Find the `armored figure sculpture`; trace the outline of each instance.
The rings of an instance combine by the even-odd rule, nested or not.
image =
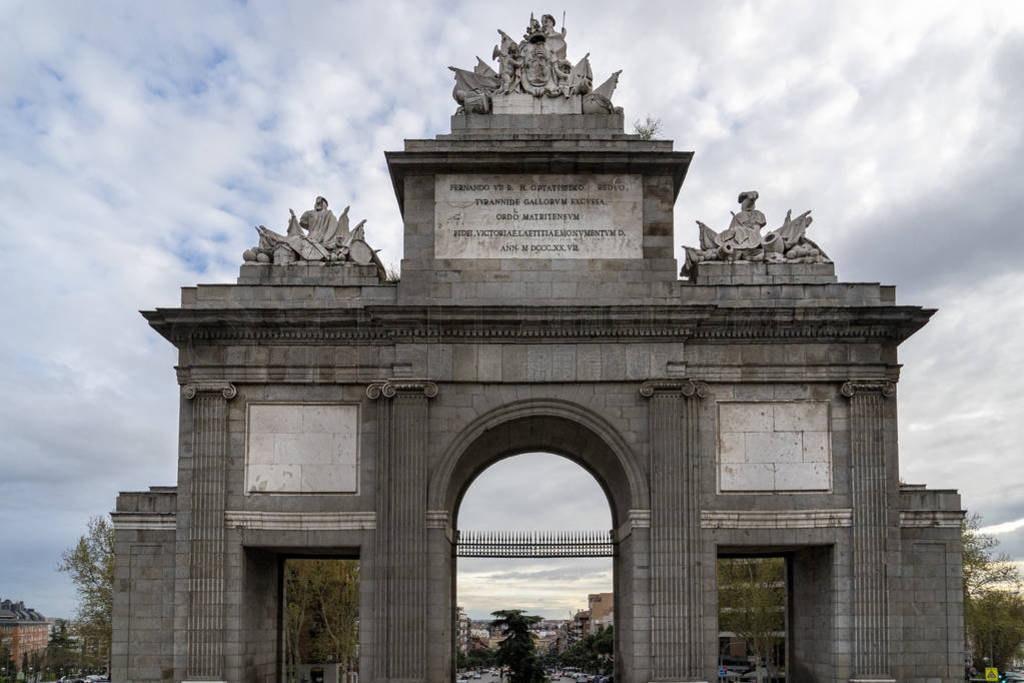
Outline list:
[[[453,97],[460,105],[459,113],[492,113],[492,98],[526,93],[535,97],[566,98],[581,96],[582,102],[579,113],[613,113],[618,110],[611,104],[611,96],[617,83],[619,72],[615,73],[597,89],[593,89],[593,77],[589,61],[589,53],[575,64],[567,60],[566,27],[556,30],[556,20],[551,14],[544,14],[539,22],[532,16],[521,41],[517,41],[502,30],[497,30],[502,41],[492,49],[492,59],[498,60],[499,72],[495,71],[478,57],[478,64],[472,71],[455,67],[449,67],[455,74]]]
[[[701,221],[697,221],[700,233],[700,248],[684,247],[686,259],[681,271],[682,276],[693,277],[696,264],[709,261],[731,262],[800,263],[830,263],[831,261],[815,242],[806,237],[805,233],[812,221],[809,210],[793,219],[789,210],[781,227],[763,236],[760,232],[767,222],[763,213],[754,207],[759,193],[753,190],[739,193],[740,213],[735,213],[728,228],[719,233],[709,227]]]
[[[365,218],[350,230],[348,214],[350,207],[346,206],[337,218],[328,207],[328,200],[322,196],[316,196],[313,208],[302,213],[298,218],[292,209],[285,234],[281,234],[261,225],[255,228],[260,237],[258,245],[243,252],[243,259],[247,262],[270,263],[282,265],[298,262],[354,263],[360,265],[376,264],[382,271],[383,269],[376,252],[365,241],[364,228]]]

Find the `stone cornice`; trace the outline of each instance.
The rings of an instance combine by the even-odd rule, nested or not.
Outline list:
[[[643,508],[643,509],[628,509],[626,519],[617,529],[613,530],[613,540],[617,543],[625,539],[631,535],[634,529],[642,528],[647,530],[651,525],[651,513],[650,509]]]
[[[848,398],[852,398],[859,393],[879,393],[884,397],[890,397],[894,395],[896,387],[894,382],[886,380],[849,380],[842,385],[841,390],[842,395]]]
[[[141,530],[172,531],[176,529],[176,513],[115,512],[111,512],[111,517],[115,530]]]
[[[966,513],[962,511],[936,510],[900,510],[899,515],[900,526],[904,528],[960,528]]]
[[[225,381],[203,381],[201,382],[193,382],[186,384],[182,387],[182,394],[185,398],[190,400],[195,398],[197,394],[207,392],[211,393],[219,391],[226,400],[232,400],[237,394],[237,389],[232,383]]]
[[[824,509],[777,511],[706,510],[701,512],[701,527],[708,529],[784,529],[807,528],[843,528],[852,526],[852,508]]]
[[[444,150],[433,151],[385,152],[386,158],[399,207],[404,212],[404,178],[408,175],[422,175],[456,173],[552,173],[557,174],[580,173],[637,173],[645,175],[673,176],[673,198],[677,197],[694,152],[671,152],[652,150],[626,149],[580,150],[562,149],[502,150],[492,148],[481,151],[466,151]]]
[[[639,390],[641,397],[650,398],[656,393],[680,393],[686,397],[696,396],[701,399],[707,395],[708,386],[704,382],[694,381],[687,379],[652,379],[642,383]]]
[[[385,380],[374,382],[367,386],[366,396],[374,401],[382,396],[386,398],[393,398],[399,393],[409,393],[418,394],[430,398],[436,397],[438,393],[438,388],[435,382],[425,379],[404,378]]]
[[[933,311],[915,307],[780,307],[732,308],[703,305],[656,305],[644,306],[370,306],[362,308],[283,308],[161,309],[143,312],[152,327],[175,345],[198,343],[374,344],[431,341],[475,341],[505,343],[530,343],[611,340],[700,340],[713,343],[755,339],[767,343],[788,343],[799,340],[841,340],[898,343],[925,324]]]
[[[224,513],[225,527],[249,530],[323,531],[350,530],[376,530],[376,513],[372,511],[336,512],[280,512],[258,511],[235,511],[229,510]]]
[[[426,528],[441,529],[446,529],[450,528],[450,516],[447,510],[426,510],[425,525]]]

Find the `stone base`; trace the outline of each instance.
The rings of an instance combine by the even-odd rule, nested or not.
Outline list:
[[[384,280],[376,265],[363,266],[352,263],[342,263],[308,262],[300,261],[288,264],[245,263],[241,266],[237,284],[242,285],[309,285],[342,286],[377,285]]]
[[[624,135],[624,115],[620,113],[612,114],[583,114],[578,111],[574,113],[550,113],[456,114],[451,117],[451,125],[452,137],[458,137],[462,134],[485,132],[519,133],[532,135],[557,133],[562,134],[577,133],[602,134],[607,136]],[[638,136],[630,136],[630,138],[639,140]]]
[[[492,113],[497,115],[506,114],[519,115],[542,114],[582,114],[582,97],[577,95],[566,98],[561,96],[553,97],[537,97],[523,93],[512,93],[510,94],[492,96]]]
[[[690,283],[704,285],[734,285],[807,284],[828,284],[837,282],[834,263],[807,264],[735,262],[702,262],[695,266]]]

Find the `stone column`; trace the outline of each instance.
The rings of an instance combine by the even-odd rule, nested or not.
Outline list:
[[[852,623],[851,680],[892,680],[889,652],[889,607],[887,578],[888,494],[885,443],[885,399],[896,393],[894,383],[886,381],[850,381],[843,384],[840,392],[850,399],[850,418],[853,516],[852,523]]]
[[[236,396],[237,389],[229,382],[199,382],[185,385],[182,390],[184,397],[192,402],[192,465],[190,486],[191,518],[189,526],[189,566],[186,675],[191,680],[223,680],[224,667],[225,557],[224,525],[227,448],[227,402]]]
[[[704,639],[700,523],[698,415],[699,400],[705,395],[706,385],[685,380],[650,380],[641,385],[640,394],[650,400],[649,408],[651,517],[650,527],[652,631],[651,636],[651,659],[655,681],[696,681],[702,678]]]
[[[376,681],[426,681],[427,659],[448,653],[427,653],[427,596],[429,580],[426,528],[428,433],[428,400],[438,394],[437,384],[426,380],[403,379],[372,383],[366,390],[370,399],[384,399],[378,405],[377,527],[374,541],[376,580],[375,616],[377,620],[376,643]]]

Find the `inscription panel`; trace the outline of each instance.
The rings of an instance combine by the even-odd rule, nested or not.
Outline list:
[[[642,259],[642,177],[637,174],[577,174],[567,175],[545,174],[444,174],[435,177],[435,258],[584,259]]]
[[[724,492],[777,492],[826,491],[831,489],[831,462],[828,403],[809,401],[805,402],[723,402],[718,404],[718,461],[719,491]]]
[[[246,450],[246,493],[356,493],[358,489],[358,406],[333,404],[269,404],[251,403],[248,407]]]

